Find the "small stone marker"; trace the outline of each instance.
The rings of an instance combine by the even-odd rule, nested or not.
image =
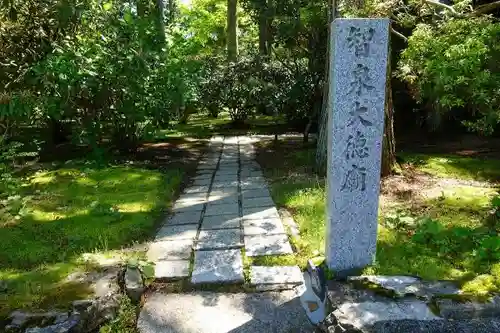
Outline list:
[[[341,278],[372,263],[376,251],[378,201],[380,186],[380,173],[382,142],[384,127],[384,115],[388,46],[388,19],[336,19],[332,24],[332,35],[330,67],[331,71],[328,134],[327,207],[326,256],[328,267],[334,270],[337,277]]]

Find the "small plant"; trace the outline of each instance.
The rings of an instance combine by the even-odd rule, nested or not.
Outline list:
[[[122,296],[120,302],[120,304],[117,317],[107,324],[100,328],[99,333],[134,333],[138,332],[136,325],[137,315],[137,308],[133,305],[131,301],[128,297]]]
[[[479,248],[476,253],[480,260],[485,261],[496,261],[500,260],[500,237],[495,235],[496,236],[489,236],[483,239],[480,244]]]
[[[151,279],[154,277],[154,273],[155,267],[154,263],[145,261],[144,260],[140,260],[136,258],[131,259],[127,260],[126,264],[127,268],[135,269],[139,269],[147,280]]]

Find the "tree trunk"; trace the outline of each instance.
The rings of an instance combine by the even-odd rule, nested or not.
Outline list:
[[[228,61],[233,62],[237,61],[238,51],[237,24],[237,0],[228,0],[227,19],[227,41]]]
[[[329,0],[329,13],[327,47],[324,78],[323,93],[323,99],[318,121],[318,134],[316,152],[315,169],[318,174],[323,174],[326,172],[327,156],[327,142],[328,134],[327,130],[328,118],[328,102],[329,94],[330,60],[330,47],[332,30],[331,32],[331,25],[337,14],[337,5],[335,0]]]
[[[384,135],[383,140],[382,153],[381,176],[384,177],[390,175],[394,172],[396,164],[395,144],[394,125],[394,114],[392,94],[391,73],[391,53],[390,40],[389,38],[388,61],[387,67],[386,90],[385,117],[384,128]]]
[[[261,56],[269,56],[269,21],[268,14],[267,1],[264,1],[264,6],[260,9],[259,18],[259,52]]]
[[[156,12],[157,24],[158,34],[160,41],[159,49],[160,49],[164,46],[165,40],[165,27],[164,6],[164,0],[156,0],[156,8],[157,14]]]

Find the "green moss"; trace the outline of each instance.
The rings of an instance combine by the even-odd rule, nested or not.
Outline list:
[[[15,216],[0,211],[0,280],[5,281],[8,290],[7,294],[0,294],[0,316],[15,308],[50,307],[64,306],[68,301],[87,296],[90,291],[87,286],[67,282],[66,278],[71,272],[93,268],[82,256],[87,253],[115,253],[124,247],[148,238],[154,231],[160,216],[172,200],[183,176],[183,171],[171,169],[163,173],[156,171],[124,166],[112,166],[101,168],[86,164],[68,166],[54,170],[40,171],[23,178],[23,185],[19,194],[25,199],[20,214]]]

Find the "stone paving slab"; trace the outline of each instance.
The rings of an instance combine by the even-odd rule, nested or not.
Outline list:
[[[266,235],[287,234],[280,219],[258,219],[256,220],[243,220],[244,235]]]
[[[247,199],[251,198],[262,197],[270,197],[270,193],[268,189],[266,188],[261,188],[259,189],[254,189],[242,190],[241,192],[243,200],[244,201]]]
[[[284,291],[286,292],[246,293],[231,293],[197,292],[186,294],[160,293],[156,292],[147,297],[139,316],[137,326],[140,333],[293,333],[315,333],[315,328],[309,321],[302,307],[299,299],[294,291]]]
[[[260,171],[246,169],[242,168],[240,172],[240,175],[243,177],[263,177],[263,173]]]
[[[214,195],[210,195],[208,201],[210,204],[215,205],[234,204],[238,204],[239,198],[238,194],[237,193],[233,193],[228,196]]]
[[[214,183],[234,182],[236,183],[236,187],[239,183],[238,182],[238,177],[237,173],[232,175],[216,176],[214,179]]]
[[[236,187],[228,187],[230,188],[220,189],[213,189],[210,193],[210,197],[225,197],[238,196],[238,188]]]
[[[164,226],[159,230],[155,239],[157,241],[185,240],[187,239],[194,240],[196,237],[198,229],[198,224],[192,224],[190,225],[182,225],[168,226]]]
[[[220,230],[202,230],[199,234],[197,243],[195,247],[198,250],[227,249],[232,248],[238,248],[243,246],[241,239],[241,229],[222,229]]]
[[[172,216],[167,219],[166,225],[173,225],[194,224],[199,224],[201,217],[201,210],[197,211],[187,211],[176,213]]]
[[[193,179],[195,182],[199,180],[210,179],[212,178],[213,174],[214,173],[201,173],[203,174],[196,175]]]
[[[275,285],[300,285],[304,283],[302,272],[298,266],[274,266],[270,267],[264,266],[251,266],[250,271],[250,283],[255,286],[272,284]]]
[[[207,193],[202,192],[202,193],[182,194],[179,197],[176,201],[176,203],[183,202],[203,201],[206,200],[207,196]]]
[[[243,211],[243,219],[248,219],[246,220],[255,219],[269,219],[280,218],[277,210],[276,207],[261,207],[245,208],[244,206]]]
[[[238,173],[238,169],[236,168],[232,168],[230,169],[221,169],[217,170],[216,174],[216,178],[217,176],[232,175],[237,175]]]
[[[230,250],[195,251],[194,267],[191,280],[193,284],[204,283],[234,283],[243,282],[244,278],[243,273],[243,262],[241,252],[239,249],[234,249]]]
[[[166,261],[159,261],[155,263],[155,279],[174,279],[181,278],[189,276],[189,268],[190,264],[189,260],[170,260]]]
[[[238,214],[232,214],[228,215],[205,216],[201,226],[201,230],[225,229],[229,229],[240,228],[241,223],[241,219]]]
[[[213,169],[198,169],[196,173],[196,176],[209,175],[213,175],[215,173],[215,169],[211,170]]]
[[[234,187],[238,188],[239,183],[236,179],[236,181],[227,181],[229,180],[223,181],[215,181],[215,179],[212,185],[212,189],[224,189]]]
[[[209,203],[206,209],[205,216],[223,215],[228,214],[239,214],[239,206],[237,203],[221,204],[215,204]]]
[[[202,164],[197,166],[197,171],[205,170],[214,171],[215,171],[217,167],[217,165],[214,165]]]
[[[245,210],[247,208],[268,207],[273,207],[275,206],[274,202],[270,196],[263,196],[265,197],[247,198],[242,201],[242,206]]]
[[[243,190],[250,189],[256,189],[267,188],[267,184],[265,182],[259,181],[248,181],[242,180],[240,183],[241,190],[242,188]]]
[[[290,243],[289,243],[287,235],[257,235],[253,236],[244,236],[245,250],[245,255],[251,257],[256,256],[271,255],[275,255],[292,254],[293,252]]]
[[[193,180],[195,181],[191,184],[194,186],[209,186],[211,183],[211,178],[206,178],[208,179],[203,179]]]
[[[203,186],[191,186],[184,189],[184,193],[186,194],[203,193],[207,193],[209,189],[209,186],[207,185]]]
[[[205,200],[193,200],[189,201],[185,200],[186,201],[176,201],[173,206],[172,210],[174,213],[187,212],[194,212],[203,210],[203,209],[205,205]]]
[[[148,250],[147,255],[148,260],[154,262],[164,260],[186,260],[190,259],[193,246],[193,240],[187,239],[189,240],[167,241],[160,241],[151,243]]]

